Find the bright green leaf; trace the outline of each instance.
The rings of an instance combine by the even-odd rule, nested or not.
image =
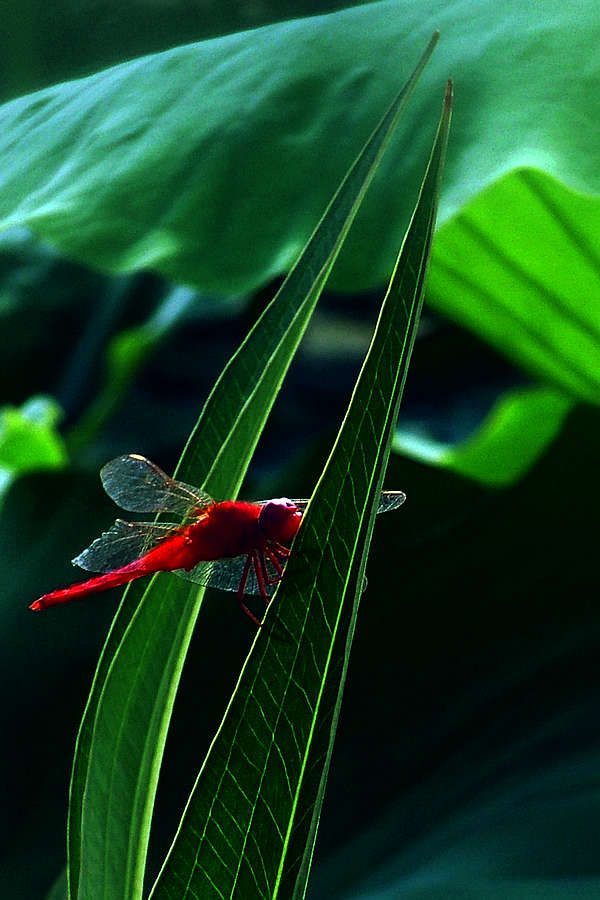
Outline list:
[[[598,286],[599,253],[596,237],[600,229],[600,205],[597,198],[573,192],[543,173],[522,169],[504,177],[466,206],[459,215],[440,229],[435,242],[427,297],[440,311],[473,330],[516,363],[573,396],[596,403],[600,403],[600,292]]]
[[[246,899],[304,898],[325,788],[374,521],[420,313],[423,288],[433,230],[450,117],[450,91],[419,200],[377,323],[377,327],[336,443],[304,517],[281,586],[247,660],[229,707],[193,790],[172,849],[151,895],[154,900],[237,897]]]
[[[39,396],[30,399],[19,408],[5,405],[0,411],[0,490],[4,490],[11,482],[14,477],[28,471],[47,468],[59,468],[66,464],[67,458],[65,447],[56,427],[62,413],[57,404],[49,398]]]
[[[80,731],[72,779],[69,826],[69,859],[70,897],[82,900],[133,900],[141,895],[151,814],[162,755],[177,685],[200,605],[202,592],[175,578],[160,575],[146,589],[135,587],[128,591],[114,621],[101,658]],[[386,113],[351,168],[298,261],[278,293],[223,372],[205,406],[184,453],[178,474],[186,480],[201,484],[217,499],[236,495],[263,426],[324,283],[411,90],[435,44],[434,37],[406,85]]]
[[[511,392],[499,400],[476,433],[460,444],[450,445],[437,442],[427,435],[403,428],[395,434],[393,449],[415,459],[451,470],[489,485],[499,487],[511,484],[523,476],[540,457],[560,431],[565,419],[573,404],[564,394],[548,388],[536,387]]]

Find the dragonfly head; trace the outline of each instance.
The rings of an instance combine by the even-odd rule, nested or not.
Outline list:
[[[259,526],[264,535],[269,539],[285,544],[289,543],[295,535],[298,529],[302,516],[296,505],[290,500],[286,498],[279,498],[268,501],[264,504],[259,516]]]

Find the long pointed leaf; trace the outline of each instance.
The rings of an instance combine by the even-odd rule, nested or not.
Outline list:
[[[304,518],[281,587],[274,600],[265,627],[257,637],[223,721],[195,785],[168,858],[151,893],[152,900],[227,898],[300,898],[304,896],[324,792],[374,520],[419,317],[436,211],[450,118],[451,88],[448,84],[441,121],[419,199],[386,296],[375,333],[340,433]]]
[[[68,846],[70,897],[91,900],[134,900],[141,895],[151,815],[169,719],[185,656],[203,594],[170,576],[157,576],[146,590],[135,586],[126,593],[103,650],[79,734],[71,787]],[[207,402],[177,470],[187,480],[204,485],[215,497],[235,496],[276,395],[329,272],[408,97],[438,38],[434,36],[409,81],[394,101],[345,178],[299,260],[276,297],[224,371]]]

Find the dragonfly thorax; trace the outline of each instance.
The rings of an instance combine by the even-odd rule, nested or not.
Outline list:
[[[298,529],[302,516],[296,505],[290,500],[286,498],[277,498],[264,503],[259,516],[259,527],[266,538],[285,544],[289,543],[295,535]]]

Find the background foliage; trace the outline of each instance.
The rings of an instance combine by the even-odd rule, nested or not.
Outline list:
[[[598,303],[598,24],[594,3],[546,3],[539,13],[520,3],[381,3],[200,46],[174,46],[274,20],[282,11],[198,6],[57,4],[52,21],[34,1],[7,5],[5,98],[20,98],[0,109],[2,387],[0,461],[4,490],[0,521],[5,729],[2,770],[10,775],[4,807],[3,895],[39,898],[63,867],[66,789],[75,731],[116,598],[68,607],[62,615],[31,617],[25,607],[38,593],[73,579],[68,560],[114,516],[95,475],[101,461],[135,449],[171,467],[212,383],[315,223],[333,187],[435,27],[443,36],[332,283],[275,409],[245,491],[249,495],[307,495],[321,469],[372,328],[373,295],[354,291],[382,286],[432,137],[425,129],[448,71],[456,81],[456,110],[428,295],[430,313],[417,345],[388,485],[407,490],[404,510],[378,524],[322,822],[310,895],[350,897],[554,897],[598,894],[598,630],[595,556],[600,313]],[[160,860],[252,636],[226,596],[215,594],[203,608],[169,741],[153,853]],[[166,49],[170,52],[108,72],[102,67]],[[289,16],[323,11],[294,5]],[[52,84],[85,74],[91,81]]]

